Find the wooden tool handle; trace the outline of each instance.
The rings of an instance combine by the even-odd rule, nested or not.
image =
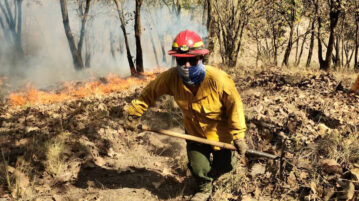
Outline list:
[[[197,142],[210,145],[215,146],[226,149],[232,150],[236,150],[235,146],[231,144],[215,141],[210,140],[203,138],[184,134],[169,130],[161,129],[157,129],[149,128],[149,127],[145,125],[141,125],[140,128],[141,129],[145,131],[148,131],[166,135],[179,138]],[[249,149],[246,152],[246,154],[269,158],[273,159],[277,159],[279,157],[278,156],[263,152]]]

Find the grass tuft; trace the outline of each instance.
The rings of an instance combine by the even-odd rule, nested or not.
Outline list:
[[[63,140],[59,139],[55,139],[50,141],[45,145],[47,149],[46,156],[47,159],[46,164],[46,168],[47,172],[54,176],[59,176],[61,173],[63,169],[63,162],[64,164],[63,153],[65,145]]]

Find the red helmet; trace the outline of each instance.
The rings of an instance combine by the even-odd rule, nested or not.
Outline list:
[[[173,56],[176,57],[189,57],[204,56],[204,55],[209,53],[209,50],[204,48],[204,44],[201,38],[198,34],[193,31],[187,30],[186,30],[179,33],[174,40],[172,47],[172,50],[168,51],[168,54]]]

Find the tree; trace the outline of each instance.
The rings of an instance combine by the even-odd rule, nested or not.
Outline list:
[[[299,66],[299,65],[301,61],[302,56],[304,49],[304,45],[305,45],[308,34],[312,32],[312,22],[310,21],[306,32],[304,34],[303,39],[300,50],[298,57],[296,57],[296,60],[295,65],[298,66]],[[297,49],[299,45],[299,41],[298,41],[297,45],[298,43],[297,47]],[[310,20],[312,20],[311,18]],[[298,33],[297,35],[299,35]],[[299,38],[297,39],[299,40]]]
[[[354,68],[357,70],[359,70],[358,54],[359,50],[359,5],[358,1],[354,0],[353,5],[354,3],[354,13],[355,31],[355,46],[354,63]]]
[[[90,7],[91,0],[86,0],[86,3],[85,10],[86,11],[82,12],[82,2],[79,3],[81,3],[80,8],[81,8],[80,10],[82,17],[81,29],[80,34],[80,38],[78,44],[78,50],[81,54],[82,51],[83,43],[85,37],[86,29],[86,24],[88,17],[88,15]]]
[[[320,65],[320,69],[323,70],[328,71],[331,65],[332,56],[333,48],[334,50],[335,34],[336,36],[335,30],[337,26],[339,17],[339,15],[341,12],[340,7],[341,9],[341,0],[328,0],[329,18],[330,25],[329,26],[329,39],[326,53],[325,60],[323,59],[322,52],[321,30],[322,26],[322,18],[319,14],[318,17],[318,34],[317,38],[318,42],[318,57]],[[318,13],[319,8],[319,4],[318,0],[315,1],[316,13]]]
[[[241,48],[244,32],[249,21],[252,12],[254,7],[258,0],[247,0],[239,1],[227,0],[222,1],[212,1],[213,5],[215,17],[213,19],[215,24],[217,28],[216,34],[219,41],[220,49],[220,53],[224,64],[231,66],[236,66],[238,60],[239,52]]]
[[[162,1],[168,9],[169,13],[171,16],[175,16],[175,19],[172,20],[170,17],[171,22],[172,21],[178,23],[176,22],[180,22],[181,13],[182,9],[181,2],[180,0],[169,0],[167,3],[167,0],[162,0]],[[165,38],[166,34],[160,33],[159,33],[161,40],[161,45],[162,53],[164,61],[168,59],[166,59],[167,52],[165,49]],[[173,56],[172,59],[171,65],[173,66],[175,62],[175,60]],[[168,31],[169,30],[165,31],[168,32]],[[158,16],[161,17],[163,16]],[[167,63],[166,61],[165,63]]]
[[[131,51],[130,51],[128,39],[126,29],[126,24],[124,14],[122,7],[122,0],[120,3],[119,0],[114,0],[114,1],[116,5],[117,10],[121,24],[121,29],[123,33],[124,36],[126,49],[128,62],[129,64],[131,75],[136,75],[136,69],[134,63],[132,59]]]
[[[273,63],[274,65],[278,65],[278,55],[280,50],[279,49],[283,44],[282,39],[286,31],[285,28],[285,20],[282,15],[281,12],[278,12],[279,8],[279,4],[276,0],[273,0],[269,1],[263,1],[264,3],[265,4],[261,5],[261,9],[265,9],[264,16],[265,19],[268,25],[267,30],[266,30],[271,40],[271,50],[273,59]]]
[[[308,53],[306,64],[306,67],[309,67],[310,65],[313,53],[314,44],[315,40],[315,21],[316,23],[315,17],[313,20],[312,18],[310,33],[311,33],[310,42]]]
[[[139,73],[143,73],[144,71],[143,62],[143,58],[141,42],[141,11],[141,7],[143,0],[136,0],[135,20],[135,28],[134,26],[135,31],[136,49],[136,72]]]
[[[76,45],[74,37],[72,33],[69,19],[68,15],[67,4],[67,0],[60,0],[61,10],[62,13],[63,23],[65,31],[68,41],[73,60],[74,66],[76,70],[81,70],[85,68],[81,53],[82,51],[83,42],[85,35],[86,29],[86,25],[88,14],[90,7],[91,0],[86,0],[86,4],[84,14],[83,12],[81,27],[80,38],[77,45]]]
[[[213,54],[214,50],[215,32],[215,24],[212,16],[213,10],[213,4],[211,1],[213,0],[206,0],[204,1],[206,5],[205,7],[204,5],[204,9],[207,9],[206,13],[207,15],[206,28],[207,26],[208,35],[206,39],[207,47],[210,52],[209,51],[209,55]]]
[[[23,0],[14,0],[12,4],[10,4],[8,0],[2,0],[4,1],[0,1],[0,26],[3,32],[3,34],[5,38],[5,43],[9,43],[7,45],[11,48],[12,48],[15,54],[11,55],[14,56],[13,61],[24,59],[24,51],[22,45],[22,8]]]
[[[290,0],[288,1],[281,1],[283,2],[282,5],[285,6],[282,10],[283,16],[289,26],[290,30],[288,41],[284,56],[283,60],[282,65],[288,66],[289,58],[293,44],[293,39],[294,29],[297,13],[297,5],[295,0]],[[287,11],[288,9],[289,11],[289,12]],[[286,4],[287,2],[287,6]]]

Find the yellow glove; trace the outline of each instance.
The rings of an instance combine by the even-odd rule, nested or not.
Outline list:
[[[243,157],[244,157],[246,152],[248,148],[248,147],[244,139],[238,139],[233,141],[234,145],[236,148],[238,153]]]

